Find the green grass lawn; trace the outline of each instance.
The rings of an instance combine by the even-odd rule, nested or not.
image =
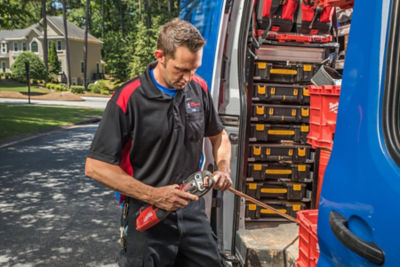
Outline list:
[[[11,80],[7,80],[1,79],[0,82],[0,91],[12,91],[26,93],[28,92],[28,88],[26,83],[22,83],[15,81]],[[31,85],[30,88],[31,92],[34,93],[48,93],[50,92],[49,89],[43,88],[33,85]]]
[[[74,108],[62,107],[42,106],[23,104],[16,105],[8,104],[0,104],[0,138],[11,137],[11,136],[40,130],[54,126],[60,126],[85,120],[85,116],[96,115],[102,115],[103,110],[99,110],[86,108]]]

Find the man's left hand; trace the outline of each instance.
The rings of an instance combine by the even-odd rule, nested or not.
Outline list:
[[[216,170],[213,174],[213,178],[215,183],[214,188],[215,189],[222,191],[224,191],[228,189],[232,185],[232,181],[230,177],[230,174],[226,172]]]

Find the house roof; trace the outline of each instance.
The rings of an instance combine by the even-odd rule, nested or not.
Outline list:
[[[0,33],[0,40],[4,40],[13,39],[11,40],[18,39],[24,39],[32,30],[36,32],[39,36],[40,34],[40,33],[34,26],[36,25],[32,25],[24,29],[8,30],[1,30]]]
[[[84,29],[82,29],[74,24],[68,21],[67,20],[67,25],[68,37],[72,39],[79,39],[83,40],[84,38]],[[63,17],[59,16],[60,17],[54,16],[49,16],[48,18],[47,16],[48,23],[51,23],[62,36],[64,36],[64,28]],[[90,40],[101,43],[103,42],[90,34],[88,34],[88,40]]]
[[[0,30],[0,40],[12,40],[25,39],[30,33],[32,31],[36,32],[39,38],[43,38],[43,31],[39,22],[35,24],[30,26],[24,29],[6,30]],[[48,27],[52,27],[59,35],[56,36],[60,37],[64,37],[64,30],[63,17],[52,16],[48,16],[47,19],[48,23]],[[68,35],[69,39],[73,39],[84,40],[84,30],[80,28],[71,22],[67,21],[67,25]],[[99,43],[103,43],[102,41],[96,38],[90,34],[88,34],[88,40],[94,42]],[[51,37],[56,37],[54,36],[48,36]]]

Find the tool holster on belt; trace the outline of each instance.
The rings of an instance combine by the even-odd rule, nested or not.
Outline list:
[[[120,224],[121,222],[120,229],[120,244],[122,249],[126,249],[126,239],[128,228],[128,221],[127,219],[129,207],[129,197],[127,200],[126,198],[121,216],[121,219]]]

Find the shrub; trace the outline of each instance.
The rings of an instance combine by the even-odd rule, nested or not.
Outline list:
[[[59,86],[64,89],[62,90],[65,91],[68,89],[66,84],[62,83],[59,84]]]
[[[46,77],[46,68],[44,64],[41,60],[35,53],[27,51],[25,51],[18,55],[14,63],[12,64],[11,69],[13,78],[20,81],[24,81],[26,82],[25,62],[29,62],[30,68],[30,78],[35,79],[45,79]]]
[[[48,78],[48,80],[54,83],[54,82],[58,82],[58,75],[53,73],[49,73]]]
[[[94,83],[92,83],[88,84],[88,88],[87,86],[88,91],[93,91],[96,86]]]
[[[103,80],[99,80],[95,82],[96,86],[101,90],[108,90],[108,88],[106,84]]]
[[[47,83],[46,86],[46,88],[51,89],[55,89],[55,87],[53,87],[57,85],[52,83]]]
[[[101,90],[101,94],[104,95],[109,95],[109,93],[110,93],[108,89],[104,89],[106,90]]]
[[[100,94],[101,92],[101,90],[97,84],[92,84],[90,90],[92,93],[96,94]]]
[[[84,86],[77,85],[73,85],[72,87],[71,85],[71,92],[77,94],[83,94],[84,92]]]

